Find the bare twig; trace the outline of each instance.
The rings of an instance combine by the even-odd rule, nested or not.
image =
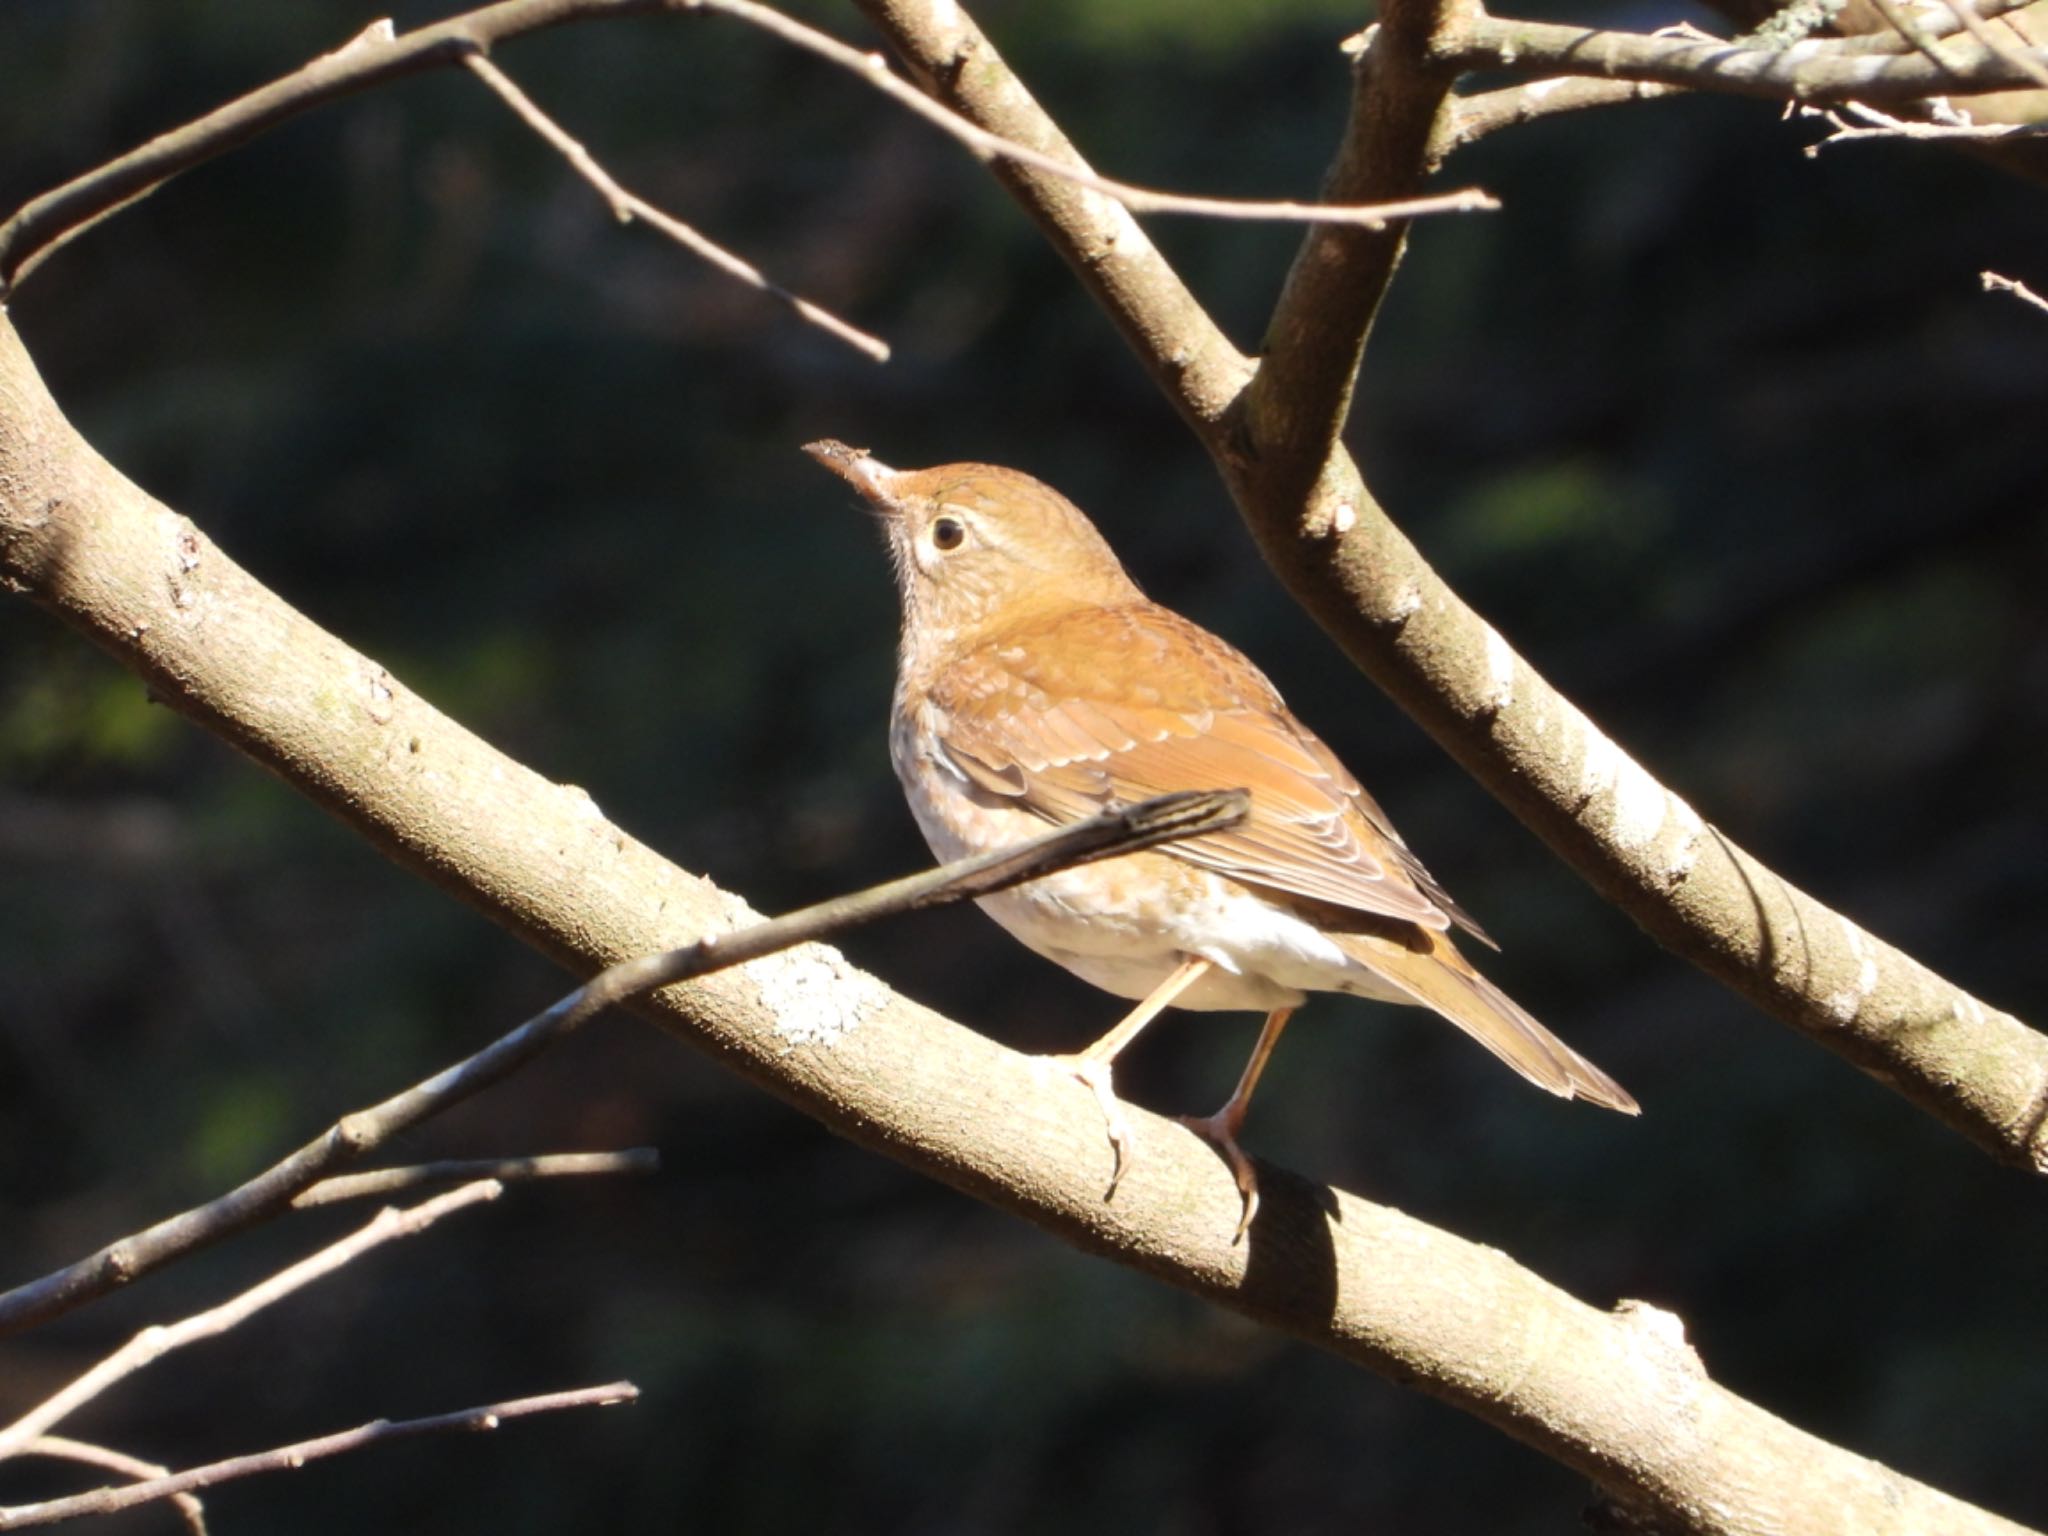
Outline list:
[[[739,965],[885,917],[991,894],[1065,868],[1237,825],[1249,811],[1246,790],[1173,793],[1104,813],[1017,846],[964,860],[815,905],[730,934],[708,935],[690,946],[612,965],[531,1022],[531,1026],[562,1020],[556,1027],[573,1027],[606,1007],[726,967]]]
[[[56,250],[106,217],[179,174],[243,144],[296,115],[397,78],[454,64],[511,37],[576,21],[657,12],[669,8],[669,0],[504,0],[399,36],[384,22],[374,24],[342,47],[87,172],[25,204],[0,226],[0,302]]]
[[[1945,7],[1953,14],[1960,26],[1990,52],[2026,74],[2038,85],[2048,87],[2048,64],[2043,63],[2038,53],[2019,45],[2011,38],[2003,34],[1982,16],[1973,0],[1944,0]]]
[[[829,901],[733,934],[705,938],[685,949],[633,959],[613,967],[476,1053],[377,1105],[353,1112],[287,1157],[221,1197],[155,1224],[48,1275],[0,1294],[0,1334],[20,1329],[70,1310],[191,1252],[277,1214],[334,1169],[356,1160],[400,1133],[508,1076],[605,1008],[641,992],[759,958],[883,917],[982,895],[1061,869],[1233,824],[1246,814],[1242,792],[1166,796],[1103,814],[1028,842]]]
[[[1948,64],[1942,54],[1937,51],[1934,40],[1910,17],[1903,12],[1895,0],[1869,0],[1888,26],[1911,48],[1923,56],[1937,68],[1945,70]]]
[[[228,1459],[138,1483],[105,1488],[30,1505],[0,1508],[0,1530],[13,1530],[85,1516],[109,1514],[168,1497],[187,1498],[192,1491],[267,1472],[295,1470],[306,1463],[397,1440],[435,1433],[492,1431],[509,1421],[545,1413],[634,1402],[640,1394],[632,1383],[624,1382],[520,1398],[412,1420],[376,1420],[349,1430]]]
[[[168,1468],[110,1448],[62,1436],[44,1435],[30,1441],[23,1449],[23,1454],[65,1459],[115,1472],[139,1482],[171,1476]],[[191,1491],[178,1491],[170,1496],[186,1528],[196,1536],[207,1536],[204,1505]]]
[[[1798,108],[1799,116],[1819,118],[1833,128],[1829,136],[1804,147],[1803,154],[1812,159],[1830,145],[1863,140],[1898,140],[1984,142],[2040,137],[2048,130],[2037,124],[2013,123],[1974,124],[1952,112],[1944,115],[1955,120],[1921,121],[1896,117],[1853,100],[1830,108]]]
[[[0,1432],[0,1461],[19,1453],[24,1446],[113,1385],[186,1344],[227,1332],[250,1316],[389,1241],[418,1234],[446,1215],[497,1197],[503,1187],[487,1179],[458,1188],[404,1211],[386,1207],[362,1228],[219,1305],[172,1324],[147,1326],[128,1342]]]
[[[558,1154],[503,1158],[447,1160],[325,1178],[297,1195],[289,1203],[296,1210],[412,1190],[425,1185],[492,1179],[502,1182],[549,1178],[654,1173],[661,1167],[657,1148],[639,1148],[619,1152]]]
[[[638,217],[725,274],[784,303],[806,321],[828,332],[879,363],[888,361],[891,351],[886,343],[772,281],[758,269],[689,226],[622,187],[577,140],[555,123],[519,86],[480,53],[465,58],[465,66],[496,93],[531,128],[566,158],[572,167],[599,192],[621,224]]]
[[[1065,177],[1124,204],[1133,212],[1193,214],[1207,217],[1378,225],[1389,219],[1481,210],[1497,205],[1478,189],[1430,197],[1392,208],[1335,207],[1294,202],[1185,197],[1103,178],[981,129],[947,112],[890,73],[885,62],[746,0],[502,0],[404,35],[379,22],[331,53],[101,165],[25,204],[0,226],[0,304],[38,266],[71,239],[180,174],[306,111],[390,80],[427,70],[464,65],[519,35],[578,21],[683,9],[713,10],[748,22],[853,71],[967,144],[982,158],[1008,158]],[[734,260],[678,225],[672,229],[644,205],[635,211],[710,261]]]
[[[1471,5],[1432,43],[1435,63],[1455,70],[1497,70],[1524,75],[1622,79],[1808,103],[1855,100],[1896,104],[1941,94],[1974,94],[2028,87],[2032,82],[2028,71],[1967,38],[1927,39],[1927,56],[1873,50],[1862,40],[1808,39],[1780,49],[1496,18]]]
[[[1221,199],[1164,192],[1102,176],[1073,161],[990,131],[949,109],[893,74],[882,55],[859,51],[754,0],[678,0],[684,8],[712,11],[742,20],[847,69],[959,141],[983,161],[1010,160],[1110,198],[1134,214],[1181,214],[1233,220],[1293,222],[1382,229],[1394,221],[1435,214],[1494,210],[1500,204],[1483,190],[1471,189],[1373,204],[1308,204],[1292,201]]]
[[[2037,293],[2022,282],[1991,271],[1984,271],[1980,275],[1985,291],[1998,291],[2009,292],[2022,301],[2048,312],[2048,299]]]
[[[1455,98],[1451,106],[1446,148],[1464,147],[1497,131],[1544,118],[1628,101],[1653,99],[1679,93],[1683,88],[1642,82],[1570,77],[1557,77]]]

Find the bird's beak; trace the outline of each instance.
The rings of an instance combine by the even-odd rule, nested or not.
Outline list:
[[[803,451],[823,466],[853,486],[878,513],[892,513],[898,504],[893,488],[901,473],[871,457],[866,449],[851,447],[836,440],[826,439],[804,445]]]

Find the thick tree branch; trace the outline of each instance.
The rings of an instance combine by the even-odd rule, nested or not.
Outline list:
[[[1703,821],[1562,696],[1441,580],[1367,492],[1356,465],[1339,446],[1320,459],[1292,460],[1242,428],[1250,414],[1232,411],[1254,370],[1227,342],[1132,220],[1118,225],[1047,178],[998,174],[1078,273],[1217,463],[1270,565],[1343,650],[1470,772],[1590,882],[1660,941],[1757,1005],[1887,1083],[2004,1162],[2048,1174],[2048,1038],[1982,1002],[1785,881]],[[1045,145],[1064,144],[1055,126],[952,0],[859,0],[914,69],[948,105],[1005,136]],[[1345,313],[1370,315],[1375,295],[1353,295]],[[1398,123],[1387,141],[1414,150],[1413,130]],[[1390,275],[1392,262],[1373,254],[1357,270]],[[1315,433],[1289,432],[1284,440],[1313,442]],[[1320,345],[1350,346],[1342,332]]]
[[[1367,335],[1405,243],[1406,224],[1382,230],[1316,229],[1306,232],[1267,327],[1262,358],[1233,429],[1244,458],[1264,465],[1253,474],[1294,466],[1314,474],[1338,449]],[[1437,116],[1449,97],[1454,74],[1429,59],[1429,41],[1441,25],[1440,0],[1386,0],[1379,24],[1354,44],[1353,88],[1346,131],[1324,185],[1327,196],[1375,201],[1416,195],[1433,166],[1431,149]]]
[[[1578,1302],[1499,1254],[1380,1207],[1268,1168],[1249,1243],[1232,1243],[1240,1203],[1232,1176],[1205,1142],[1172,1121],[1132,1109],[1137,1156],[1112,1205],[1100,1198],[1109,1157],[1094,1096],[1068,1078],[898,998],[827,949],[805,947],[640,999],[637,1010],[844,1134],[1046,1227],[1049,1231],[1442,1397],[1595,1478],[1626,1510],[1655,1513],[1662,1530],[1701,1532],[1932,1531],[1969,1536],[2018,1528],[1800,1432],[1711,1382],[1670,1316],[1636,1304],[1606,1313]],[[666,863],[606,821],[583,792],[542,780],[443,717],[401,683],[268,593],[186,520],[147,497],[76,437],[0,317],[0,578],[71,624],[145,678],[164,700],[238,746],[379,846],[580,972],[749,920],[739,900]]]

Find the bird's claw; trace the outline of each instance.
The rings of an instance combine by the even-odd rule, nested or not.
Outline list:
[[[1108,1062],[1083,1054],[1053,1056],[1048,1059],[1092,1091],[1104,1116],[1106,1133],[1113,1152],[1112,1172],[1103,1197],[1105,1201],[1112,1200],[1127,1169],[1132,1138],[1129,1123],[1113,1091],[1111,1066]]]
[[[1235,1135],[1241,1115],[1233,1116],[1227,1109],[1206,1117],[1186,1116],[1176,1117],[1180,1123],[1210,1142],[1225,1158],[1231,1168],[1242,1202],[1241,1216],[1232,1240],[1233,1246],[1244,1239],[1260,1205],[1257,1174],[1252,1159],[1240,1148]]]

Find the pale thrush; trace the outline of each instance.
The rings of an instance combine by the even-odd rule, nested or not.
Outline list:
[[[1633,1115],[1637,1102],[1606,1073],[1564,1044],[1468,963],[1450,938],[1453,927],[1492,943],[1424,868],[1375,802],[1316,736],[1294,718],[1268,679],[1230,644],[1144,596],[1083,512],[1055,491],[1023,473],[973,462],[900,472],[838,442],[816,442],[805,451],[853,485],[879,517],[892,557],[904,616],[889,740],[893,764],[924,836],[942,861],[1007,845],[1116,805],[1179,789],[1248,788],[1250,817],[1234,829],[1067,871],[979,901],[985,911],[1028,947],[1097,986],[1141,1004],[1069,1065],[1099,1095],[1115,1151],[1111,1193],[1124,1166],[1129,1132],[1109,1086],[1112,1060],[1162,1008],[1265,1011],[1266,1023],[1235,1091],[1216,1114],[1190,1123],[1224,1150],[1243,1196],[1240,1237],[1257,1211],[1256,1173],[1236,1141],[1256,1081],[1290,1014],[1315,990],[1431,1007],[1540,1087]]]

